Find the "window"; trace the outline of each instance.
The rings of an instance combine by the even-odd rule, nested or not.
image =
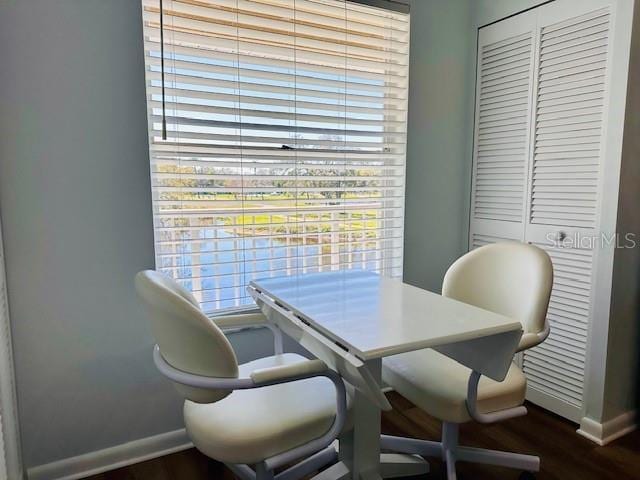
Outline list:
[[[253,278],[342,269],[369,269],[391,277],[402,275],[405,157],[409,35],[409,15],[341,0],[163,0],[162,30],[159,0],[143,0],[148,116],[157,268],[189,287],[207,312],[251,304],[245,287]]]

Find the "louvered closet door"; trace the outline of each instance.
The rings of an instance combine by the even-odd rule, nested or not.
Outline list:
[[[527,13],[479,30],[474,151],[470,237],[470,247],[502,239],[523,240],[523,223],[525,218],[527,161],[529,149],[531,106],[535,41],[536,13]]]
[[[590,322],[594,257],[598,244],[598,210],[602,161],[604,110],[607,103],[607,62],[609,54],[609,26],[611,11],[600,2],[557,2],[539,10],[539,35],[534,102],[535,112],[526,233],[526,240],[543,248],[550,254],[554,265],[554,285],[548,313],[551,330],[549,338],[540,346],[525,352],[523,366],[528,378],[528,399],[575,421],[582,417],[586,352]]]

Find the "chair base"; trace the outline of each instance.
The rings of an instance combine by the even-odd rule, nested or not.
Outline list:
[[[260,463],[255,466],[255,470],[247,465],[241,464],[225,464],[236,476],[242,480],[297,480],[325,466],[335,464],[338,460],[338,454],[334,445],[335,443],[277,474],[267,468],[264,462]]]
[[[329,468],[314,476],[311,480],[346,480],[351,478],[351,471],[345,463],[338,460],[338,454],[335,441],[334,444],[302,461],[277,474],[266,469],[263,463],[256,465],[255,470],[247,465],[225,464],[237,477],[243,480],[297,480],[329,465]],[[413,454],[391,453],[384,453],[380,455],[381,478],[397,478],[425,474],[429,472],[429,465],[422,457]]]
[[[383,435],[381,437],[381,450],[386,451],[401,452],[407,454],[441,458],[446,464],[447,480],[457,480],[455,464],[458,462],[468,462],[493,465],[523,470],[527,472],[538,472],[540,467],[540,458],[535,456],[460,446],[458,442],[459,434],[459,424],[443,422],[442,442],[438,442]]]
[[[380,455],[380,475],[375,474],[371,474],[371,479],[385,479],[398,478],[425,474],[429,472],[429,464],[421,457],[417,455],[393,453],[384,453]],[[311,480],[347,480],[352,478],[351,472],[349,468],[344,462],[340,461],[312,478]]]

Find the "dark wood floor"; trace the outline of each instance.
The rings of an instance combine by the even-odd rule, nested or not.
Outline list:
[[[640,480],[640,431],[636,431],[604,447],[599,447],[576,434],[575,425],[532,405],[528,405],[529,415],[488,426],[471,423],[461,426],[461,442],[466,445],[540,455],[542,461],[542,471],[535,477],[539,480]],[[94,476],[86,480],[233,480],[234,476],[220,464],[207,458],[192,448],[186,451]],[[392,393],[388,395],[394,410],[383,415],[383,429],[385,433],[435,440],[440,437],[440,424],[397,394]],[[460,463],[458,467],[459,478],[470,480],[517,480],[520,472],[504,468]],[[431,472],[424,480],[444,479],[441,461],[430,458]]]

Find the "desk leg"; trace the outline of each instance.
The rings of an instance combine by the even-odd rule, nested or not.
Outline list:
[[[353,413],[354,425],[352,430],[339,437],[339,449],[340,459],[351,471],[353,480],[380,480],[380,452],[381,414],[380,409],[363,394],[356,389],[353,400]],[[381,382],[381,367],[382,363],[380,359],[369,360],[366,364],[374,378],[380,384]]]

